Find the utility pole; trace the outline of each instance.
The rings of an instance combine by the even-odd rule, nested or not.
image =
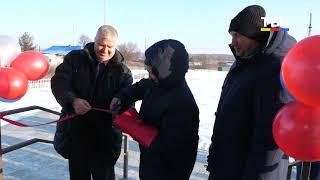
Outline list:
[[[104,20],[103,23],[105,26],[106,22],[106,16],[105,18],[106,14],[106,0],[103,0],[104,3],[103,8],[104,9],[103,12],[104,12],[103,15]]]
[[[3,180],[3,167],[2,154],[1,139],[1,127],[0,130],[0,180]]]
[[[107,4],[107,0],[103,0],[103,23],[105,26],[107,18],[106,17]]]
[[[146,52],[147,41],[146,36],[145,36],[144,49]]]
[[[75,44],[75,25],[73,23],[73,41],[72,46],[76,45]]]
[[[302,162],[302,165],[300,179],[303,180],[308,180],[310,176],[311,162]],[[312,13],[310,13],[310,18],[308,30],[308,37],[311,36],[312,22]]]
[[[312,13],[310,13],[310,18],[308,30],[308,37],[311,36],[312,24]]]

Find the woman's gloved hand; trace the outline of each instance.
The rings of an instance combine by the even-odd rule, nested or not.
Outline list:
[[[113,98],[110,104],[110,107],[109,107],[111,111],[116,112],[117,113],[121,108],[121,100],[120,99],[115,97],[116,98]]]

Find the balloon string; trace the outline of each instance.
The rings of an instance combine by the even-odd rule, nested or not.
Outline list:
[[[23,123],[18,122],[4,117],[6,115],[0,114],[0,119],[1,119],[13,125],[21,127],[34,127],[39,126],[46,125],[54,123],[66,121],[71,119],[79,115],[76,114],[71,114],[64,117],[60,119],[44,123],[42,123],[34,125],[30,125]],[[92,108],[92,110],[93,110],[109,113],[113,115],[116,115],[116,113],[108,109],[96,108]]]

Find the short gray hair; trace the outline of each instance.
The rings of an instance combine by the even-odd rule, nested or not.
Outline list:
[[[97,31],[95,38],[96,41],[98,37],[99,38],[108,38],[106,37],[116,38],[118,37],[118,33],[116,29],[113,26],[109,25],[102,25]]]

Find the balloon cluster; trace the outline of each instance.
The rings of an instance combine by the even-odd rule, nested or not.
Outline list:
[[[13,102],[19,99],[24,96],[28,88],[28,80],[38,80],[42,78],[47,74],[49,67],[48,58],[39,52],[37,51],[26,51],[21,53],[21,49],[19,43],[14,39],[8,36],[0,35],[0,101],[7,102]]]
[[[281,79],[283,87],[293,96],[295,100],[285,105],[277,114],[273,123],[273,135],[275,140],[278,145],[286,154],[299,160],[308,161],[320,161],[320,80],[318,79],[320,74],[320,35],[309,37],[297,43],[286,55],[282,64]]]

